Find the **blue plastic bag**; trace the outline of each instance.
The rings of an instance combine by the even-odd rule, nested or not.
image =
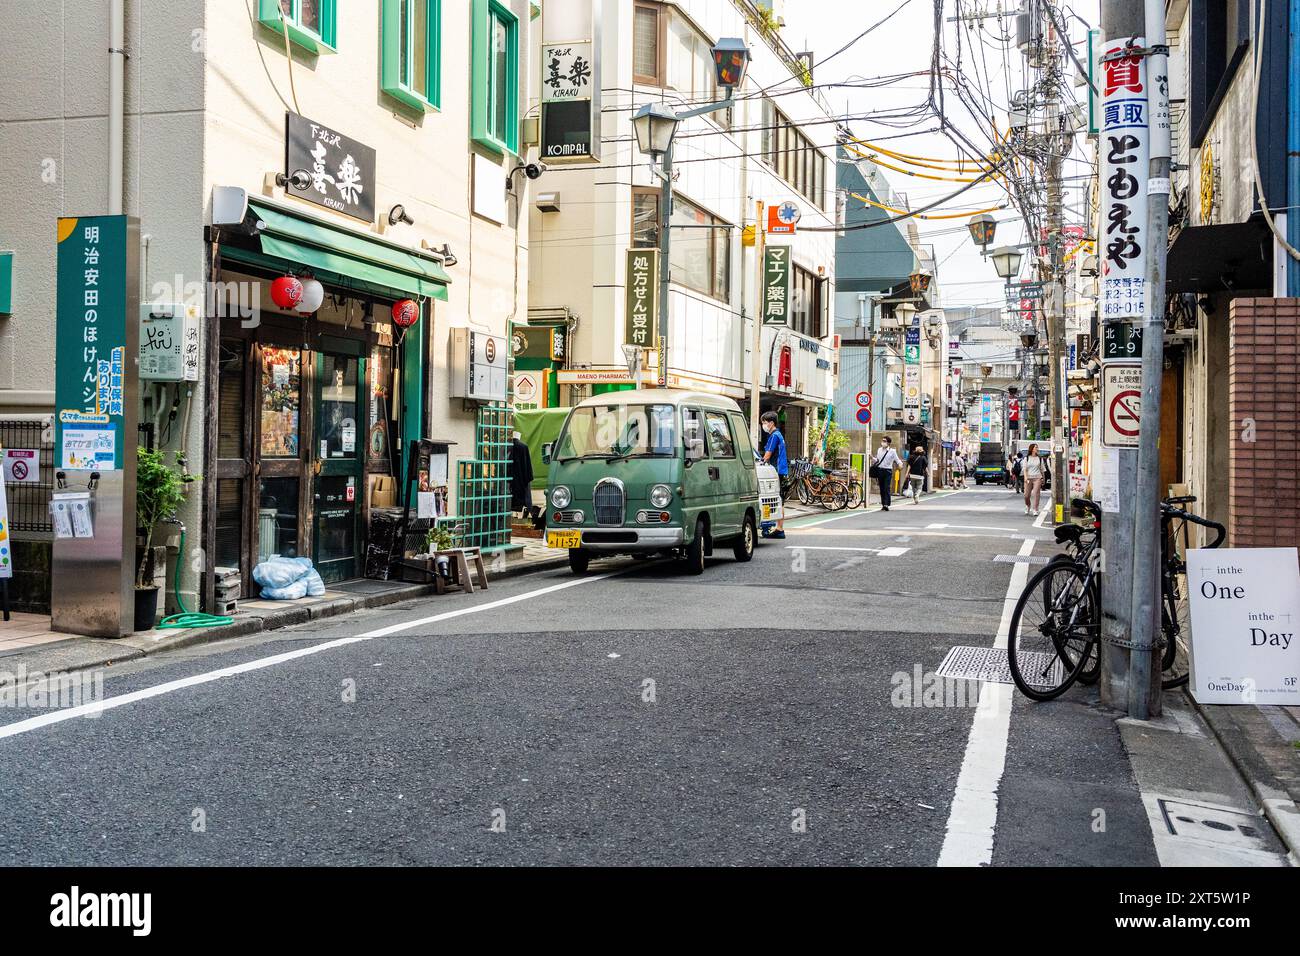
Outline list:
[[[301,579],[282,588],[267,587],[263,586],[260,593],[263,598],[275,600],[293,600],[301,598],[307,595],[307,584]]]

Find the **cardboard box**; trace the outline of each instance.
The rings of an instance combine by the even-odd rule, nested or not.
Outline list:
[[[386,475],[370,475],[369,480],[369,486],[368,491],[370,508],[396,507],[397,503],[397,491],[395,477]]]

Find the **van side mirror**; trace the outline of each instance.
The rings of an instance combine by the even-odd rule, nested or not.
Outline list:
[[[703,438],[691,437],[686,440],[686,463],[688,466],[705,457],[705,447]]]
[[[552,458],[554,447],[554,442],[546,443],[542,446],[542,460],[544,464],[550,464]]]

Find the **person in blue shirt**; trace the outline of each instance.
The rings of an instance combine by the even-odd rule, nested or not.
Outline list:
[[[786,442],[777,427],[778,419],[777,413],[768,411],[761,416],[761,427],[768,436],[764,449],[763,461],[774,466],[779,476],[783,479],[788,475],[788,464]],[[776,530],[764,536],[779,539],[785,539],[783,527],[783,514],[778,521]]]

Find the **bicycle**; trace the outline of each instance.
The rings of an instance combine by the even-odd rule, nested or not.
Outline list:
[[[816,504],[832,511],[842,510],[848,506],[849,494],[847,485],[833,474],[814,468],[811,462],[800,461],[795,464],[799,475],[797,489],[800,502],[805,505]]]
[[[1056,539],[1070,553],[1058,555],[1030,579],[1013,612],[1008,637],[1008,661],[1015,685],[1033,700],[1049,700],[1059,696],[1075,682],[1094,683],[1100,676],[1100,633],[1101,621],[1097,561],[1101,516],[1100,506],[1088,499],[1073,499],[1073,504],[1089,513],[1094,519],[1090,526],[1064,525],[1055,530]],[[1198,524],[1218,532],[1208,548],[1217,548],[1227,535],[1223,526],[1174,506],[1196,501],[1193,496],[1182,496],[1161,502],[1161,598],[1162,688],[1170,689],[1187,683],[1189,668],[1185,565],[1175,549],[1178,530],[1187,541],[1187,524]]]

